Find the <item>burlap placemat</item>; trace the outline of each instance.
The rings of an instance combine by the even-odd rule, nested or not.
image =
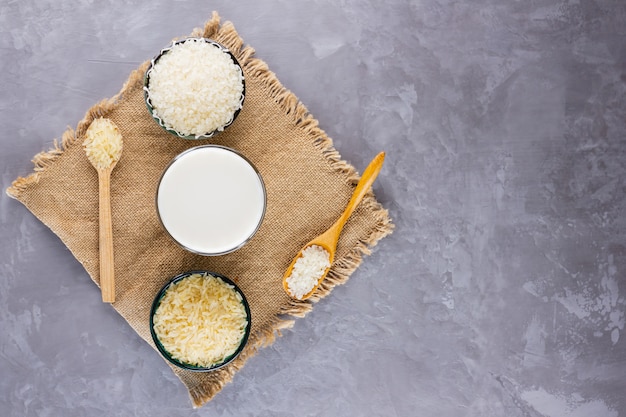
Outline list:
[[[355,169],[341,158],[318,123],[292,93],[285,89],[263,61],[253,57],[254,50],[243,42],[229,21],[222,25],[216,12],[202,29],[196,29],[191,35],[209,37],[229,47],[242,65],[246,80],[246,97],[243,109],[235,123],[224,132],[209,140],[191,141],[176,138],[162,130],[149,115],[143,100],[142,83],[148,60],[131,74],[118,95],[93,106],[74,130],[68,129],[50,151],[34,156],[35,172],[25,178],[17,178],[6,192],[21,202],[63,241],[97,284],[99,280],[98,254],[98,183],[96,171],[89,163],[81,146],[86,129],[95,117],[108,117],[120,128],[124,142],[123,154],[112,175],[111,186],[117,300],[113,306],[143,338],[154,347],[149,330],[149,312],[155,293],[173,276],[186,270],[205,269],[224,274],[237,282],[248,298],[252,314],[252,331],[247,348],[230,366],[210,373],[197,373],[171,368],[188,388],[194,407],[201,406],[215,396],[220,390],[259,348],[273,343],[280,330],[294,324],[287,316],[302,317],[336,285],[345,282],[377,241],[391,232],[392,226],[387,213],[370,192],[347,223],[340,239],[336,259],[328,278],[309,302],[292,301],[284,292],[281,283],[282,274],[301,246],[334,222],[346,204],[359,177]],[[157,183],[165,167],[174,156],[188,148],[205,143],[216,143],[236,149],[248,157],[260,171],[267,188],[267,212],[260,230],[246,246],[228,255],[213,257],[195,255],[180,248],[164,232],[158,220],[155,207],[155,195]]]

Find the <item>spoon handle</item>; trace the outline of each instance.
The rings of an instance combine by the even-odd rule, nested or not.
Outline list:
[[[341,230],[353,212],[359,204],[377,177],[382,167],[385,156],[385,152],[380,152],[370,163],[365,170],[353,192],[352,196],[340,218],[337,221],[333,227],[337,229],[337,235]]]
[[[110,168],[103,170],[98,170],[99,186],[99,248],[100,258],[99,262],[100,272],[100,284],[103,302],[111,303],[115,301],[114,265],[113,244],[110,193]]]

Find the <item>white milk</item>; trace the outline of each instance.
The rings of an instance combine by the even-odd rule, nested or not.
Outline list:
[[[231,149],[209,145],[193,148],[179,155],[164,172],[157,191],[157,208],[162,224],[174,240],[191,251],[207,255],[215,255],[230,252],[241,246],[256,232],[263,218],[265,209],[265,190],[261,177],[248,161]]]

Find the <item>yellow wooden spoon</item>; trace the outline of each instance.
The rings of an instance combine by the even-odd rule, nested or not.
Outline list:
[[[385,157],[385,153],[381,152],[373,159],[365,170],[355,189],[351,198],[344,211],[335,223],[326,231],[305,244],[293,260],[287,269],[283,277],[283,287],[289,296],[303,300],[309,298],[319,286],[326,276],[330,268],[330,266],[328,266],[317,280],[317,282],[309,292],[305,294],[300,298],[294,296],[290,290],[288,280],[292,273],[295,264],[302,255],[304,250],[314,245],[321,247],[329,254],[329,265],[332,265],[334,258],[337,244],[341,232],[348,219],[361,201],[381,170]]]
[[[110,176],[121,155],[123,144],[121,135],[116,125],[107,118],[98,118],[93,121],[87,130],[83,146],[90,162],[98,172],[99,184],[99,249],[100,259],[99,263],[100,275],[100,284],[103,302],[111,303],[115,301],[114,261],[112,227],[110,193]]]

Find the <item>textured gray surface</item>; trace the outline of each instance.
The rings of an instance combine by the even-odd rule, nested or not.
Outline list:
[[[130,71],[174,38],[202,25],[213,9],[234,23],[243,38],[312,112],[344,158],[361,170],[380,149],[388,152],[387,163],[373,188],[396,222],[396,233],[382,241],[345,286],[339,287],[272,347],[262,350],[204,409],[192,410],[185,389],[157,354],[134,333],[111,307],[101,303],[98,289],[60,241],[16,201],[0,196],[0,414],[4,416],[351,416],[626,416],[626,46],[626,9],[623,1],[398,1],[164,1],[104,1],[3,0],[0,4],[0,172],[3,191],[16,176],[31,172],[30,157],[47,148],[95,102],[116,93]]]

